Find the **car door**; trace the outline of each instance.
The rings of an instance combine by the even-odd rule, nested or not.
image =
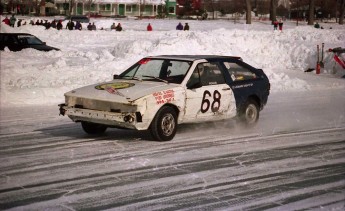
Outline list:
[[[199,63],[193,71],[193,73],[187,83],[187,87],[185,101],[185,110],[184,122],[193,122],[210,121],[228,118],[228,117],[236,115],[236,108],[235,101],[232,90],[229,85],[225,83],[225,81],[223,73],[220,69],[218,63]]]
[[[8,38],[8,45],[7,45],[10,50],[13,51],[21,51],[23,49],[23,45],[20,43],[18,37],[17,39],[17,35],[9,35]]]

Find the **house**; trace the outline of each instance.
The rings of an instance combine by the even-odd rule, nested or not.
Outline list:
[[[71,8],[71,14],[78,15],[86,15],[90,14],[92,16],[106,16],[110,17],[115,16],[127,16],[146,17],[150,18],[155,17],[162,11],[165,1],[161,0],[91,0],[87,1],[79,0],[74,0],[73,5],[70,5],[68,0],[55,0],[54,2],[60,14],[66,14]]]

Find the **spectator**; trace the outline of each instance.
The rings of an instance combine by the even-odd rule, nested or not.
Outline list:
[[[277,20],[273,21],[274,30],[277,30],[278,26],[278,24],[279,24]]]
[[[51,26],[52,28],[56,28],[56,20],[54,19],[51,24]]]
[[[37,20],[35,24],[36,25],[40,25],[40,23],[38,19]]]
[[[49,28],[51,28],[51,23],[47,21],[46,21],[44,25],[47,31]]]
[[[29,24],[31,25],[35,25],[35,24],[33,20],[32,21],[31,19]]]
[[[14,17],[14,13],[10,19],[10,26],[14,27],[16,20],[15,15]]]
[[[1,22],[3,22],[7,25],[10,25],[10,21],[7,16],[6,16],[4,20]]]
[[[315,23],[314,28],[320,28],[320,26],[318,22],[316,22],[316,25]]]
[[[118,23],[118,25],[116,27],[116,31],[122,31],[122,27],[120,23]]]
[[[93,29],[91,30],[96,30],[96,26],[94,22],[93,21],[91,28]]]
[[[92,30],[92,26],[90,22],[87,27],[87,29],[91,31]]]
[[[187,31],[189,30],[189,26],[188,23],[185,23],[184,29],[182,30]]]
[[[44,27],[47,27],[48,24],[48,20],[45,20],[45,22],[43,24]],[[46,28],[47,29],[47,28]]]
[[[179,23],[176,27],[176,30],[183,30],[183,26],[180,21]]]
[[[62,22],[63,21],[59,20],[56,26],[57,30],[62,30],[63,27]]]
[[[82,30],[82,26],[80,22],[78,21],[77,20],[75,27],[76,30]]]
[[[279,30],[282,31],[283,27],[283,23],[281,19],[279,23],[278,22],[279,28]]]
[[[73,30],[74,28],[74,22],[70,20],[67,24],[66,26],[66,30],[68,27],[69,30]]]
[[[147,31],[152,31],[153,29],[150,23],[147,25]]]
[[[113,23],[110,28],[112,30],[116,30],[116,26],[115,23]]]

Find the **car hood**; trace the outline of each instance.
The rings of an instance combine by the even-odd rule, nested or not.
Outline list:
[[[71,97],[84,98],[105,101],[109,101],[121,103],[127,103],[132,102],[138,99],[156,92],[163,91],[168,89],[172,89],[179,86],[179,84],[168,84],[164,82],[148,81],[124,80],[112,80],[114,81],[105,82],[91,85],[79,88],[66,93],[65,94],[66,97]]]

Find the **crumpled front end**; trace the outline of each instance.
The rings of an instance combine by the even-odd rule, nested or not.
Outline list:
[[[75,122],[85,121],[90,122],[107,125],[107,126],[112,127],[127,128],[141,130],[146,130],[149,126],[149,122],[143,120],[143,114],[146,110],[146,102],[145,98],[137,100],[136,102],[131,102],[127,101],[127,103],[121,102],[116,102],[108,101],[97,99],[85,98],[87,97],[74,96],[71,92],[65,94],[65,104],[60,104],[60,115],[66,115]]]

